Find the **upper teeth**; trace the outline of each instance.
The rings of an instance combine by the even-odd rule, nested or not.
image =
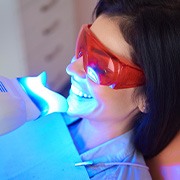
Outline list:
[[[89,95],[85,93],[84,93],[77,88],[75,86],[71,85],[71,89],[73,93],[81,97],[90,98],[91,98],[93,97]]]

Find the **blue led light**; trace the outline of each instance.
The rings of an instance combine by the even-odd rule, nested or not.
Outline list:
[[[49,114],[53,112],[64,112],[68,109],[66,100],[64,97],[57,93],[52,91],[45,87],[46,83],[46,73],[44,72],[39,75],[40,76],[34,77],[27,77],[19,78],[17,79],[25,91],[31,99],[34,102],[41,112],[41,116],[43,116]]]

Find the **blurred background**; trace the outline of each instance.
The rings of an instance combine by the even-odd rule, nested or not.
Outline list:
[[[96,4],[97,0],[0,0],[0,76],[4,76],[9,78],[13,78],[27,76],[37,76],[43,71],[47,71],[47,83],[49,88],[66,96],[69,88],[69,76],[67,75],[65,70],[67,66],[74,54],[75,42],[80,28],[82,24],[92,23],[92,12]]]

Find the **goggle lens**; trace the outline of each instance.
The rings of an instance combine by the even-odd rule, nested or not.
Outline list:
[[[84,25],[81,30],[78,37],[76,47],[76,58],[81,58],[79,57],[83,56],[83,65],[88,77],[93,81],[98,84],[102,85],[106,85],[111,87],[115,89],[127,88],[139,86],[144,84],[145,80],[144,79],[144,75],[141,69],[129,61],[122,57],[120,58],[115,55],[106,48],[93,34],[89,29],[90,25]]]

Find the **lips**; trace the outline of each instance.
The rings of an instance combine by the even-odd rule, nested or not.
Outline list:
[[[93,97],[89,94],[85,93],[80,90],[75,86],[72,84],[71,87],[71,91],[76,95],[82,98],[92,99],[91,98]]]

